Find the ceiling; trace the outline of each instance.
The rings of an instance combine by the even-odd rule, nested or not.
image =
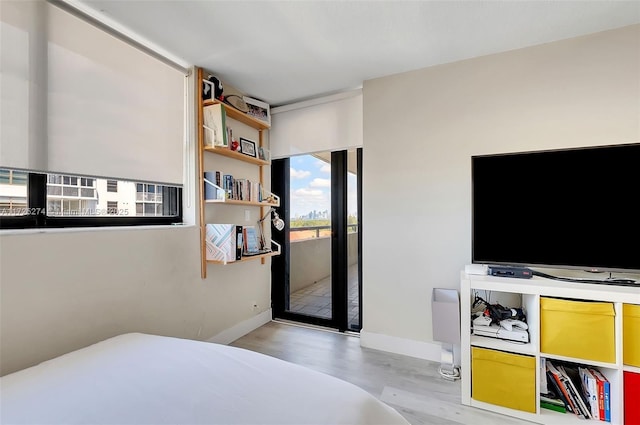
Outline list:
[[[640,1],[595,0],[573,1],[512,0],[502,1],[261,1],[165,0],[63,0],[84,12],[116,28],[184,66],[196,65],[211,71],[222,80],[251,96],[276,106],[360,87],[365,80],[426,67],[534,45],[640,23]]]

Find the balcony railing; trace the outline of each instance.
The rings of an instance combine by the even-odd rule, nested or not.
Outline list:
[[[163,199],[163,197],[162,193],[144,192],[137,192],[136,195],[136,201],[139,202],[149,202],[162,203]]]
[[[290,241],[309,239],[313,238],[328,237],[331,235],[331,225],[324,225],[322,226],[310,226],[296,227],[290,228]],[[358,224],[347,224],[347,233],[358,233]],[[301,236],[300,233],[305,231],[308,235]],[[296,233],[299,235],[294,236]]]
[[[296,227],[290,229],[290,294],[315,283],[328,278],[331,274],[331,252],[330,225],[320,226]],[[348,265],[357,264],[358,256],[358,224],[349,224],[347,237]],[[311,236],[305,235],[300,238],[300,232],[310,232]],[[326,232],[324,236],[321,231]]]

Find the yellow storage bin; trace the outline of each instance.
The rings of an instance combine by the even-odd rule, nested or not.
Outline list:
[[[623,364],[640,367],[640,305],[624,304],[623,308]]]
[[[614,320],[615,312],[613,303],[603,302],[574,301],[570,300],[540,297],[540,306],[541,328],[540,333],[541,339],[540,346],[541,352],[588,360],[615,363],[615,339]]]
[[[472,361],[471,365],[472,379],[472,399],[522,411],[536,413],[536,406],[535,357],[520,355],[476,347],[471,347],[471,353]]]

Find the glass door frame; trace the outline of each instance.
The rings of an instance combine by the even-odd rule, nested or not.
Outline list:
[[[348,318],[348,242],[347,181],[347,150],[331,152],[331,293],[332,297],[331,308],[331,318],[323,318],[289,311],[290,265],[291,246],[289,241],[290,205],[290,158],[273,160],[271,166],[272,192],[280,194],[281,203],[277,211],[286,224],[285,228],[282,232],[272,231],[272,239],[281,245],[281,255],[272,257],[272,317],[337,329],[342,332],[347,331],[359,331],[362,326],[362,229],[361,225],[362,207],[362,148],[357,148],[357,196],[358,218],[358,266],[359,326],[355,329],[349,327]]]

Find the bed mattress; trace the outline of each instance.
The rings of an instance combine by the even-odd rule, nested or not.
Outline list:
[[[236,424],[347,424],[351,425],[372,424],[408,425],[407,421],[396,411],[357,386],[328,375],[272,357],[244,349],[206,342],[136,333],[129,333],[112,338],[0,378],[0,423],[5,424]]]

